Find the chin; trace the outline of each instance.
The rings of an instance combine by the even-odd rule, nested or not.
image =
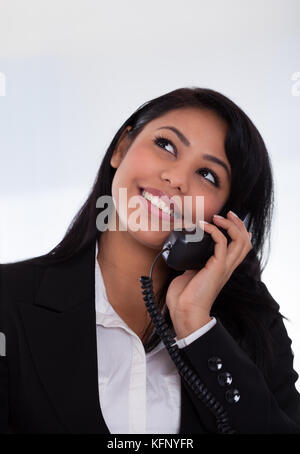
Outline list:
[[[138,230],[140,231],[134,231],[128,230],[128,231],[133,238],[140,243],[149,248],[157,250],[161,250],[162,247],[165,241],[169,235],[171,231],[144,231]]]

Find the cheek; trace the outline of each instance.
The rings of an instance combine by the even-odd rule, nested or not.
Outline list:
[[[145,171],[149,166],[153,166],[155,160],[153,155],[146,146],[140,145],[136,147],[131,149],[125,158],[124,163],[123,161],[124,167],[124,171],[126,167],[126,172],[130,172],[130,174],[138,174],[138,172]]]
[[[199,192],[193,195],[193,222],[197,221],[196,220],[196,215],[200,220],[201,216],[201,210],[203,207],[204,220],[211,223],[213,218],[213,215],[218,213],[221,209],[223,205],[214,195],[207,191],[203,191],[201,195]],[[202,204],[202,208],[201,207],[200,203]],[[196,199],[198,195],[198,200]]]
[[[138,150],[132,149],[126,155],[123,159],[116,171],[113,182],[113,187],[115,191],[119,188],[123,187],[127,187],[128,189],[132,181],[136,179],[143,168],[145,164],[144,165],[144,160],[142,154],[138,153]]]
[[[126,163],[126,173],[129,177],[135,184],[139,183],[141,184],[145,183],[149,183],[158,173],[160,169],[161,163],[155,156],[155,153],[146,145],[144,146],[140,145],[133,149],[132,149],[129,158]]]
[[[149,145],[144,145],[144,146],[140,144],[132,150],[131,157],[130,155],[131,165],[132,165],[136,166],[134,167],[139,167],[144,168],[146,162],[148,166],[149,165],[153,164],[155,161],[155,155],[150,148]]]
[[[204,218],[207,222],[212,223],[213,221],[213,216],[214,214],[218,214],[221,211],[223,204],[221,203],[217,200],[211,198],[207,198],[207,199],[204,203]]]
[[[145,182],[148,183],[153,172],[154,167],[153,162],[153,158],[151,158],[151,154],[146,146],[140,145],[130,149],[117,169],[112,184],[112,195],[118,206],[119,206],[119,190],[122,188],[127,188],[127,198],[132,194],[136,195],[136,186]]]

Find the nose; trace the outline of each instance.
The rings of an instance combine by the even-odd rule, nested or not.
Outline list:
[[[168,181],[171,187],[179,190],[183,194],[187,192],[188,187],[184,176],[178,169],[177,173],[173,171],[172,173],[169,169],[169,171],[164,171],[161,176],[163,180]]]
[[[182,166],[180,170],[179,168],[168,169],[162,172],[161,176],[163,180],[168,182],[170,187],[174,188],[174,191],[179,189],[180,193],[178,195],[182,196],[182,201],[181,214],[184,213],[184,217],[185,227],[190,226],[196,226],[197,210],[195,200],[183,200],[188,193],[189,189],[188,178],[188,172],[184,172]],[[200,218],[202,216],[200,212]]]

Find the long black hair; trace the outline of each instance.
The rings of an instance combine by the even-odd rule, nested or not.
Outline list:
[[[73,219],[62,240],[55,248],[40,258],[45,263],[56,263],[67,260],[100,238],[101,233],[96,226],[96,219],[101,210],[96,207],[97,198],[104,195],[111,195],[112,182],[116,171],[110,164],[111,157],[125,129],[131,125],[131,129],[127,134],[129,146],[148,123],[172,110],[190,107],[196,107],[200,109],[210,109],[227,122],[228,129],[225,141],[225,151],[231,166],[232,174],[230,195],[226,203],[228,208],[237,213],[250,213],[248,230],[252,233],[252,249],[240,265],[236,268],[216,299],[211,310],[211,315],[218,317],[265,374],[268,375],[268,365],[273,357],[272,340],[263,314],[286,318],[279,311],[279,306],[270,294],[261,279],[261,275],[269,258],[271,225],[274,204],[273,173],[268,153],[264,142],[259,132],[251,120],[237,105],[224,95],[211,89],[195,87],[186,87],[177,89],[144,103],[124,122],[115,135],[105,154],[90,192],[85,202]],[[170,282],[180,273],[169,268],[169,275],[164,286],[156,296],[158,305],[163,312],[171,332],[175,335],[169,312],[165,302],[166,293]],[[145,330],[142,340],[148,339],[144,344],[145,352],[151,351],[160,340],[154,331],[152,321]],[[265,247],[268,241],[268,254],[265,260]]]

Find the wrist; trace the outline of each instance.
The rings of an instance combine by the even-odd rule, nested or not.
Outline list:
[[[212,317],[208,315],[209,316],[203,317],[203,318],[191,321],[187,321],[183,323],[181,322],[179,326],[176,326],[173,322],[174,329],[176,334],[177,340],[179,340],[188,336],[202,327],[212,320]]]

